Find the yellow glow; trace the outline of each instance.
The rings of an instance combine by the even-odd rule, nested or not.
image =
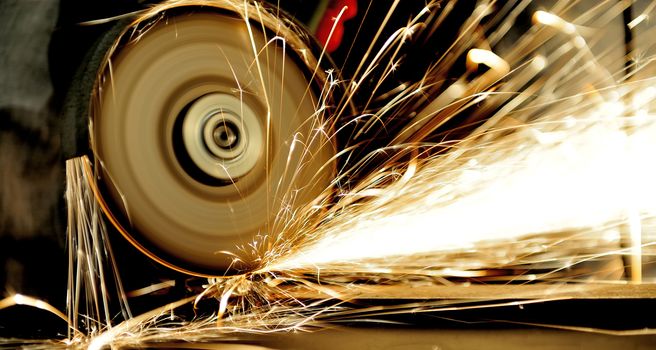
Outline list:
[[[561,31],[566,34],[574,34],[576,31],[576,27],[572,24],[564,20],[558,16],[546,11],[535,11],[533,18],[534,22],[552,27]]]
[[[632,29],[641,23],[649,18],[649,16],[644,13],[642,13],[630,22],[627,24],[628,28]]]
[[[467,58],[467,62],[469,67],[476,68],[480,64],[484,64],[489,67],[499,72],[503,75],[507,74],[510,69],[508,63],[494,53],[488,50],[478,49],[471,49],[468,53]]]
[[[544,69],[546,67],[547,63],[547,61],[545,57],[540,55],[536,55],[533,59],[531,63],[532,65],[536,71],[540,71]]]
[[[517,240],[527,235],[600,228],[609,223],[630,220],[639,228],[639,218],[656,216],[656,164],[650,160],[656,152],[656,126],[654,115],[634,131],[626,131],[624,126],[632,122],[632,117],[625,114],[626,110],[620,102],[608,102],[586,115],[564,121],[542,121],[526,127],[519,140],[488,146],[455,169],[445,169],[442,158],[435,158],[421,165],[401,188],[392,187],[384,197],[376,198],[352,211],[348,209],[318,229],[321,239],[288,258],[274,264],[274,269],[291,269],[299,267],[324,267],[334,263],[347,263],[394,257],[411,257],[418,254],[473,249],[481,242],[492,241],[500,242]],[[631,230],[634,241],[638,241],[639,229]],[[610,237],[601,231],[599,239]]]
[[[57,316],[68,323],[72,328],[75,332],[79,332],[75,329],[76,328],[71,326],[69,321],[67,317],[61,312],[46,302],[35,298],[17,293],[1,300],[0,301],[0,310],[17,305],[22,305],[34,307],[51,313]]]

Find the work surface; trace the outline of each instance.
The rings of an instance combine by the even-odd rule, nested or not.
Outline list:
[[[557,349],[652,349],[656,347],[656,336],[640,336],[622,337],[607,335],[550,330],[527,329],[509,330],[460,330],[385,328],[375,328],[351,328],[328,330],[312,333],[297,333],[270,335],[246,336],[233,342],[215,343],[181,343],[149,344],[155,349],[208,349],[231,350],[292,349],[352,349],[421,350],[482,349],[532,349],[536,350]]]

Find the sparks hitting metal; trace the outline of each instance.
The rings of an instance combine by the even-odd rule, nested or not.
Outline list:
[[[604,106],[585,115],[573,115],[564,120],[545,117],[532,123],[509,129],[488,129],[484,135],[453,146],[450,155],[415,159],[409,168],[396,171],[399,180],[381,189],[372,181],[372,188],[343,196],[345,202],[352,202],[351,196],[365,197],[366,201],[356,206],[339,206],[325,222],[303,235],[310,237],[307,244],[290,255],[282,255],[266,268],[281,271],[298,268],[324,270],[333,267],[346,271],[361,270],[381,271],[415,264],[418,257],[425,262],[424,268],[482,269],[510,263],[520,257],[525,264],[527,256],[555,248],[547,245],[539,246],[537,242],[549,243],[550,235],[566,240],[590,236],[590,244],[601,247],[605,241],[616,243],[617,252],[599,250],[599,254],[628,254],[628,249],[620,249],[622,234],[618,228],[621,224],[631,223],[631,245],[651,249],[652,241],[641,242],[640,226],[651,222],[656,212],[656,166],[647,160],[656,150],[656,127],[653,115],[627,116],[622,103],[618,102],[619,115],[615,116]],[[460,263],[442,259],[450,252],[477,251],[483,245],[495,250],[496,261],[476,258]],[[511,242],[523,242],[528,245],[522,250]],[[493,142],[476,142],[491,137]],[[366,262],[376,260],[372,266]]]
[[[467,71],[413,118],[393,141],[414,140],[419,142],[449,119],[462,117],[475,104],[474,117],[481,119],[489,112],[486,122],[464,140],[449,144],[449,152],[433,155],[425,144],[406,144],[405,151],[419,149],[409,160],[393,161],[381,167],[362,182],[357,190],[341,193],[341,200],[315,225],[310,217],[306,229],[299,233],[300,246],[292,254],[276,253],[262,270],[285,271],[297,269],[315,274],[400,272],[445,276],[486,275],[483,270],[543,263],[546,258],[556,267],[537,277],[567,279],[558,272],[583,262],[611,255],[632,257],[632,280],[641,281],[641,255],[651,255],[653,245],[651,227],[656,209],[656,168],[648,159],[656,149],[653,107],[654,92],[651,59],[643,59],[623,73],[610,72],[596,62],[606,58],[593,55],[591,50],[600,48],[588,44],[575,25],[552,13],[537,10],[533,16],[534,28],[517,40],[517,46],[505,54],[507,61],[488,50],[474,49],[467,51]],[[403,89],[393,103],[424,92],[446,65],[434,67],[421,82]],[[487,36],[493,45],[501,45],[499,38],[516,17],[508,16],[503,19],[494,18],[489,22],[508,21]],[[476,22],[488,14],[494,3],[478,5],[470,21]],[[464,51],[474,40],[463,35],[450,49],[456,52]],[[601,9],[592,9],[579,20],[594,22],[593,13]],[[491,68],[483,74],[476,74],[479,64]],[[582,22],[577,25],[599,27],[602,23]],[[620,73],[623,83],[614,83],[612,76]],[[596,249],[587,252],[580,239]],[[545,55],[536,49],[555,47]],[[466,251],[470,257],[453,259]],[[565,247],[570,239],[574,253]],[[566,66],[558,65],[566,59],[571,60]],[[563,4],[562,13],[572,10]],[[588,76],[594,79],[574,81]]]
[[[104,185],[115,186],[102,196],[123,207],[123,214],[148,242],[203,272],[223,268],[248,259],[250,272],[228,278],[213,278],[198,299],[212,296],[218,299],[217,313],[205,320],[158,328],[164,315],[187,300],[129,320],[90,338],[93,349],[109,344],[134,344],[146,339],[210,339],[232,331],[264,332],[309,327],[313,322],[394,313],[467,308],[454,300],[360,310],[327,301],[358,298],[358,286],[384,279],[386,284],[455,285],[470,277],[486,282],[545,282],[550,288],[482,296],[494,306],[496,300],[522,297],[527,304],[572,293],[571,286],[584,291],[598,283],[654,282],[643,277],[643,258],[654,254],[654,216],[656,212],[656,168],[649,159],[656,151],[656,84],[650,51],[653,41],[626,53],[633,61],[624,66],[626,56],[601,45],[613,24],[630,6],[624,2],[578,7],[561,0],[548,10],[531,10],[531,28],[520,35],[508,33],[532,3],[480,1],[460,27],[455,41],[436,58],[419,81],[409,82],[382,94],[377,91],[398,67],[405,44],[413,38],[438,32],[456,3],[431,4],[388,38],[381,38],[382,29],[400,1],[394,2],[329,120],[345,119],[355,95],[370,93],[360,114],[346,122],[357,126],[352,142],[336,155],[317,146],[329,144],[341,130],[322,120],[333,85],[314,59],[309,59],[311,76],[319,76],[323,91],[297,110],[299,122],[285,133],[287,142],[278,155],[279,163],[265,161],[263,198],[270,215],[249,234],[250,244],[221,241],[215,236],[189,241],[192,246],[177,251],[176,235],[196,219],[179,214],[178,197],[164,201],[168,189],[151,185],[151,169],[178,169],[182,163],[175,150],[176,137],[187,160],[202,172],[200,179],[184,169],[166,183],[174,188],[185,188],[210,179],[241,193],[242,180],[230,180],[253,171],[250,155],[266,158],[275,123],[274,112],[289,105],[275,102],[291,94],[294,104],[304,101],[312,89],[273,88],[285,82],[266,68],[285,60],[273,43],[291,40],[295,51],[303,53],[295,35],[263,39],[273,27],[271,14],[256,5],[227,2],[202,2],[209,5],[228,6],[243,18],[235,22],[253,47],[237,52],[248,59],[235,61],[220,50],[199,59],[203,75],[219,62],[217,81],[233,83],[233,89],[218,88],[213,78],[189,98],[172,86],[163,104],[175,106],[165,117],[146,109],[129,120],[106,101],[93,117],[95,165]],[[129,102],[129,86],[146,94],[160,85],[160,72],[171,71],[165,63],[144,86],[127,79],[134,75],[119,72],[141,46],[134,45],[107,63],[106,79],[101,81],[102,102],[118,96],[137,111],[150,107],[141,100]],[[133,26],[140,45],[161,34],[173,40],[199,21],[215,22],[219,15],[201,15],[175,19],[179,27],[159,21],[143,33]],[[389,144],[355,161],[349,158],[379,123],[396,131]],[[85,159],[71,163],[69,175],[99,192]],[[116,140],[134,146],[145,136],[150,150],[138,157],[116,149]],[[331,182],[299,175],[303,172],[329,174],[336,157],[348,159]],[[192,211],[212,216],[227,209],[210,199],[197,202]],[[141,19],[152,19],[165,10],[192,3],[176,1],[155,9]],[[210,232],[230,230],[215,218],[199,221]],[[655,6],[650,5],[627,26],[638,30]],[[302,186],[295,183],[310,178],[312,189],[296,199]],[[314,293],[309,302],[299,301],[299,287]],[[262,143],[241,142],[243,137],[263,133]],[[261,206],[249,202],[238,219],[249,220],[248,211]],[[305,83],[303,75],[284,65],[284,79],[289,72]],[[365,82],[374,75],[381,78],[364,93]],[[169,265],[178,266],[144,248],[145,253]],[[214,258],[216,250],[230,251],[229,258]],[[381,154],[388,156],[372,170],[370,164]],[[264,28],[257,35],[251,20],[258,21]],[[466,137],[448,137],[463,128]],[[249,93],[261,97],[251,107]],[[109,217],[129,237],[116,217]],[[166,221],[185,217],[176,226]],[[211,167],[218,158],[224,167]],[[140,192],[148,188],[152,199]],[[630,260],[627,274],[623,258]],[[84,224],[79,230],[94,231]]]

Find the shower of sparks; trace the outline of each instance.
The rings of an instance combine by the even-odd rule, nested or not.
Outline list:
[[[289,256],[283,256],[268,269],[282,270],[313,267],[320,269],[336,264],[363,263],[370,259],[395,258],[386,263],[378,263],[376,268],[406,264],[419,254],[475,250],[478,243],[491,242],[501,245],[533,235],[588,230],[604,234],[603,239],[615,241],[619,254],[621,233],[607,225],[639,220],[630,227],[640,230],[642,220],[650,220],[656,213],[656,165],[649,160],[656,150],[656,124],[651,116],[642,121],[633,116],[604,118],[609,111],[601,109],[581,118],[551,122],[547,120],[516,128],[513,135],[488,145],[456,146],[452,152],[461,152],[460,163],[455,167],[449,166],[450,159],[440,157],[419,161],[417,166],[399,175],[402,179],[383,190],[374,191],[364,204],[343,207],[314,231],[305,233],[313,238],[311,243]],[[499,250],[500,263],[514,253]],[[654,242],[645,242],[646,249]]]
[[[653,110],[656,81],[648,75],[653,69],[650,58],[643,58],[628,69],[619,64],[617,73],[599,63],[606,57],[591,52],[609,49],[599,46],[603,35],[589,28],[602,28],[626,9],[615,5],[590,9],[577,18],[580,23],[569,22],[555,13],[540,10],[533,13],[533,27],[504,52],[494,53],[488,49],[471,48],[478,42],[503,47],[504,29],[513,24],[519,12],[502,12],[503,20],[490,15],[495,2],[481,2],[462,28],[463,32],[451,47],[452,57],[444,56],[426,74],[423,80],[405,88],[378,112],[382,115],[396,113],[400,101],[429,92],[427,86],[445,84],[437,79],[456,64],[457,53],[466,54],[467,72],[453,83],[435,91],[435,96],[410,121],[389,147],[374,152],[395,154],[398,149],[414,154],[382,164],[352,190],[338,192],[338,201],[316,220],[315,213],[302,218],[301,230],[296,227],[294,246],[284,243],[268,252],[268,258],[259,272],[299,272],[316,275],[396,273],[450,277],[485,274],[480,270],[532,265],[551,263],[539,280],[563,275],[558,273],[587,261],[620,259],[618,270],[623,269],[622,256],[630,257],[631,280],[642,282],[642,256],[653,255],[653,218],[656,213],[656,168],[649,160],[656,148],[656,120]],[[465,117],[473,107],[475,118],[488,120],[463,140],[431,146],[421,142],[448,120]],[[486,37],[472,30],[486,15],[493,18],[486,23],[502,23]],[[565,2],[553,6],[573,18]],[[604,11],[616,14],[600,20],[594,14]],[[448,147],[448,152],[433,152],[430,147]],[[489,71],[478,73],[479,66],[489,67]],[[595,280],[602,281],[607,275],[599,274]]]
[[[525,299],[511,305],[574,297],[601,284],[654,283],[650,258],[656,253],[656,165],[651,160],[656,152],[656,85],[648,23],[656,6],[652,3],[639,10],[628,24],[621,22],[628,2],[610,2],[579,7],[557,0],[550,9],[539,8],[530,1],[478,1],[446,52],[438,52],[421,80],[403,83],[386,92],[378,91],[403,63],[404,48],[418,37],[437,35],[456,5],[455,1],[432,3],[386,39],[381,34],[399,1],[393,4],[352,77],[345,84],[344,98],[335,106],[330,125],[317,125],[317,133],[356,125],[351,141],[338,156],[345,159],[332,187],[310,205],[295,212],[281,212],[270,231],[248,248],[261,253],[261,266],[246,275],[208,280],[204,293],[133,318],[125,300],[118,302],[124,321],[113,325],[109,311],[105,271],[112,271],[120,296],[125,298],[106,240],[98,205],[94,200],[88,159],[70,160],[68,165],[71,262],[69,294],[71,333],[65,347],[73,343],[96,349],[109,345],[133,345],[166,339],[211,340],[236,332],[269,332],[312,328],[321,322],[408,312],[451,310],[508,305],[503,299]],[[384,281],[386,285],[411,285],[417,281],[433,296],[443,286],[470,285],[469,277],[485,282],[542,284],[537,288],[480,298],[490,303],[473,305],[453,297],[413,304],[358,310],[341,303],[356,297],[351,289]],[[173,311],[181,305],[210,297],[217,298],[217,310],[212,316],[191,322],[175,318]],[[144,17],[183,3],[220,4],[265,19],[273,17],[262,7],[227,1],[178,1],[164,3]],[[635,31],[638,42],[617,45],[607,46],[609,33],[625,26]],[[394,135],[384,135],[389,144],[356,158],[359,148],[370,146],[367,138],[380,138],[391,129]],[[530,9],[530,28],[513,38],[507,34]],[[353,99],[360,94],[367,102],[352,115]],[[298,290],[305,288],[314,296],[300,298]],[[380,77],[372,88],[363,88],[374,77]],[[81,328],[78,311],[88,316]],[[454,121],[461,121],[454,130],[444,130]],[[339,84],[327,83],[327,95]],[[461,137],[452,137],[460,129],[468,131]],[[321,105],[316,115],[324,114],[327,105]],[[89,333],[83,340],[77,328]],[[293,202],[293,188],[285,198]],[[19,303],[15,296],[6,302]]]

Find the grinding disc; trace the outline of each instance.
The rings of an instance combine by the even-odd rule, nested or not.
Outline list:
[[[125,235],[143,251],[160,262],[183,271],[204,275],[253,268],[257,263],[257,253],[248,246],[260,236],[279,234],[276,218],[283,208],[287,212],[308,204],[328,187],[333,175],[334,166],[326,166],[334,155],[334,147],[320,130],[323,122],[316,112],[320,102],[309,78],[312,72],[296,52],[275,39],[258,23],[247,23],[243,17],[227,12],[195,11],[166,16],[140,32],[134,31],[130,40],[116,47],[98,84],[98,102],[91,119],[92,145],[104,200],[113,211]]]

